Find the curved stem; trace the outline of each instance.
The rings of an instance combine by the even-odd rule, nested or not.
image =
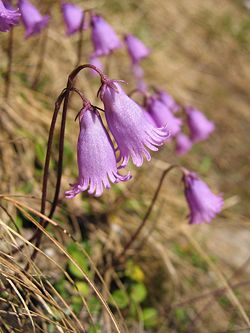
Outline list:
[[[125,245],[122,251],[117,257],[114,262],[119,262],[123,260],[124,259],[127,252],[131,247],[138,237],[142,230],[146,224],[149,217],[153,209],[156,202],[162,186],[165,178],[170,171],[175,168],[180,167],[177,165],[171,165],[170,167],[163,171],[161,178],[159,182],[156,190],[146,213],[142,221],[129,240]]]
[[[41,213],[45,214],[47,194],[47,187],[48,181],[49,169],[51,150],[55,125],[58,113],[62,102],[63,102],[63,108],[60,133],[59,144],[58,165],[56,186],[54,196],[51,207],[48,217],[52,218],[58,203],[59,196],[61,184],[62,171],[63,167],[64,144],[64,140],[66,121],[68,107],[70,94],[71,90],[75,91],[82,97],[83,101],[86,101],[82,94],[74,87],[74,82],[76,77],[81,70],[88,68],[95,70],[99,75],[101,79],[101,83],[107,82],[106,76],[98,68],[93,65],[89,64],[85,64],[79,66],[72,71],[68,77],[67,86],[62,92],[59,96],[55,104],[55,108],[52,120],[49,134],[48,145],[46,156],[44,171],[42,192],[41,207]],[[35,245],[37,249],[40,245],[41,241],[43,235],[40,229],[38,229],[32,240],[36,240]],[[35,248],[31,256],[31,261],[36,259],[37,252]],[[41,217],[40,222],[45,229],[48,224]],[[30,267],[28,263],[26,268]]]

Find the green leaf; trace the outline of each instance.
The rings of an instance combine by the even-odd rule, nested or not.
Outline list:
[[[71,305],[74,312],[78,314],[81,311],[83,304],[82,300],[80,296],[72,296],[71,301]]]
[[[44,143],[40,142],[37,142],[35,146],[35,153],[38,160],[41,165],[43,165],[43,164],[45,160],[45,147]]]
[[[125,275],[135,281],[140,282],[144,281],[144,274],[142,270],[139,265],[135,264],[133,261],[129,260],[126,264]]]
[[[112,294],[113,299],[110,300],[110,303],[113,305],[117,304],[118,308],[122,309],[126,308],[129,304],[129,299],[127,293],[123,290],[119,290],[121,289],[114,291]]]
[[[90,298],[89,299],[87,303],[89,308],[89,309],[91,313],[95,312],[99,312],[101,308],[101,304],[99,299],[97,297],[93,296]]]
[[[158,322],[158,314],[156,309],[152,308],[146,308],[142,310],[142,316],[141,318],[144,324],[145,328],[148,328],[157,326]]]
[[[69,253],[81,268],[85,273],[88,273],[89,272],[88,267],[88,260],[84,255],[82,252],[75,243],[71,243],[67,248],[67,249]],[[68,264],[68,268],[70,273],[76,278],[82,279],[83,278],[83,274],[79,268],[71,261],[69,259]]]
[[[133,301],[138,304],[143,302],[146,299],[147,295],[147,291],[145,285],[141,283],[137,283],[132,286],[130,294]]]
[[[80,293],[85,297],[89,295],[90,291],[88,284],[84,282],[78,281],[80,282],[76,282],[76,285],[79,292]]]
[[[92,324],[91,324],[87,331],[87,333],[96,333],[100,332],[101,327],[100,326],[99,324],[94,324],[96,325]]]

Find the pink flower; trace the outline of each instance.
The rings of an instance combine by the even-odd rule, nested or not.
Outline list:
[[[135,165],[139,167],[143,164],[143,159],[145,156],[148,162],[151,158],[150,154],[147,149],[148,148],[154,151],[158,151],[157,147],[162,145],[169,138],[169,134],[167,128],[156,128],[151,124],[148,121],[145,117],[142,110],[139,105],[129,98],[116,81],[106,79],[106,82],[101,86],[100,95],[104,105],[105,113],[108,125],[117,143],[120,153],[121,167],[126,166],[130,158],[130,156]]]
[[[89,63],[94,66],[98,68],[99,70],[103,70],[103,65],[99,58],[94,55],[91,55],[89,59]],[[98,75],[96,71],[95,70],[91,70],[91,74],[95,75],[94,76]]]
[[[194,142],[202,141],[207,139],[213,131],[214,131],[215,127],[214,123],[208,120],[203,113],[192,107],[186,107],[186,111],[188,118],[188,124],[191,134],[191,140]]]
[[[66,33],[67,35],[71,35],[79,31],[84,28],[83,23],[84,12],[83,11],[80,7],[74,4],[70,3],[62,3],[61,7],[66,27]]]
[[[130,174],[123,176],[118,173],[114,148],[110,138],[104,126],[101,118],[98,112],[88,105],[81,111],[80,118],[80,132],[77,147],[77,155],[79,174],[78,180],[76,184],[72,185],[72,189],[66,192],[65,195],[68,198],[72,198],[81,192],[88,190],[88,194],[93,194],[97,197],[102,194],[104,188],[110,188],[110,181],[113,183],[117,183],[121,181],[126,181],[131,178]]]
[[[127,49],[133,63],[136,64],[144,58],[148,56],[150,52],[150,51],[144,44],[141,40],[136,37],[132,35],[129,34],[124,37],[127,47]]]
[[[0,0],[0,31],[3,32],[8,32],[11,28],[13,26],[18,24],[19,18],[21,15],[19,11],[20,10],[15,10],[11,8],[11,7],[7,2],[6,5]]]
[[[199,224],[205,222],[209,223],[221,210],[223,205],[223,200],[222,195],[217,195],[213,194],[207,184],[202,181],[195,173],[187,172],[184,176],[185,191],[185,195],[190,209],[189,222],[191,224]]]
[[[159,91],[158,94],[159,98],[166,106],[170,111],[174,113],[179,111],[180,110],[180,106],[179,106],[171,95],[166,92],[162,91]]]
[[[48,15],[44,16],[42,16],[35,6],[34,6],[27,0],[19,0],[19,5],[22,18],[26,30],[25,37],[27,38],[31,36],[39,34],[43,28],[44,28],[48,25],[49,17]]]
[[[114,49],[119,48],[122,46],[120,41],[117,35],[113,29],[101,16],[97,15],[93,15],[91,19],[92,33],[92,40],[95,51],[95,55],[97,56],[101,56],[110,54]]]
[[[188,136],[182,133],[179,133],[176,137],[176,153],[179,155],[185,155],[192,147],[192,142]]]
[[[164,103],[162,103],[159,99],[154,96],[151,97],[147,99],[147,109],[149,113],[155,122],[156,126],[158,127],[162,127],[167,126],[170,132],[173,137],[178,133],[180,132],[182,123],[182,120],[174,116],[170,110],[166,107]]]

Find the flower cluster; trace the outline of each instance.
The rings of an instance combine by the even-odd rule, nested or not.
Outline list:
[[[114,183],[122,181],[126,181],[131,178],[130,174],[123,176],[117,172],[126,167],[130,159],[138,167],[142,166],[144,157],[149,161],[151,158],[149,150],[157,151],[159,146],[162,146],[169,137],[169,133],[166,126],[159,128],[154,127],[145,117],[143,111],[137,103],[128,97],[117,81],[103,77],[103,82],[99,92],[100,97],[104,105],[105,116],[110,131],[117,145],[116,151],[108,133],[104,126],[99,113],[89,104],[80,112],[80,131],[77,150],[78,158],[79,177],[77,183],[72,185],[72,189],[66,192],[66,197],[71,198],[79,193],[88,189],[90,194],[95,193],[95,196],[99,196],[103,193],[103,188],[110,188],[109,180]]]

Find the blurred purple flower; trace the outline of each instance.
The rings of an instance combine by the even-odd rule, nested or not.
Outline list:
[[[189,222],[191,224],[198,224],[206,222],[208,223],[221,211],[223,204],[223,199],[221,194],[217,195],[213,194],[207,184],[202,181],[195,173],[186,172],[184,176],[185,191],[185,195],[190,209]]]
[[[175,149],[177,154],[180,155],[185,155],[192,147],[192,142],[188,136],[182,133],[179,133],[176,137],[176,147]]]
[[[117,35],[113,29],[101,16],[97,15],[92,15],[91,19],[92,33],[92,41],[94,48],[96,57],[97,56],[101,56],[110,54],[114,49],[119,48],[122,46],[120,41]]]
[[[182,120],[174,116],[169,110],[164,103],[154,96],[148,98],[147,103],[147,109],[151,116],[154,120],[157,127],[162,127],[166,126],[169,130],[172,137],[173,137],[178,133],[179,133],[181,128],[182,122]]]
[[[127,49],[133,63],[136,64],[144,58],[148,56],[150,54],[150,50],[146,47],[142,41],[136,37],[132,35],[128,34],[129,35],[126,35],[124,39],[127,46]]]
[[[116,162],[117,162],[113,145],[107,131],[104,126],[101,118],[98,112],[88,105],[81,111],[80,118],[80,132],[77,147],[77,155],[79,174],[77,183],[73,185],[71,190],[65,192],[65,196],[68,198],[73,198],[78,194],[88,189],[88,194],[93,194],[97,197],[103,193],[103,188],[110,188],[110,181],[113,183],[117,183],[121,181],[126,181],[131,178],[130,174],[123,176],[118,173]]]
[[[85,28],[83,24],[84,14],[83,10],[78,6],[74,4],[68,3],[63,2],[61,6],[62,11],[66,28],[66,33],[67,35],[71,35],[75,33],[81,29],[81,28]]]
[[[103,67],[103,65],[100,60],[99,58],[94,55],[91,55],[89,59],[89,63],[94,66],[98,68],[98,69],[102,71]],[[94,76],[98,75],[96,71],[95,70],[91,70],[91,74],[95,75]]]
[[[104,104],[105,113],[108,125],[118,145],[118,148],[120,152],[119,161],[121,161],[121,167],[126,166],[130,158],[131,158],[134,164],[139,167],[143,164],[143,156],[149,161],[151,158],[150,154],[147,149],[148,148],[154,151],[158,150],[157,146],[161,146],[169,138],[169,134],[167,128],[156,128],[150,124],[144,115],[142,110],[139,105],[129,98],[120,86],[113,80],[106,79],[101,88],[100,93],[101,98]]]
[[[176,102],[173,97],[166,92],[164,91],[159,91],[158,94],[159,98],[166,106],[170,111],[174,113],[179,111],[180,109],[180,107]]]
[[[13,26],[18,24],[19,18],[21,15],[18,9],[16,10],[12,9],[11,5],[5,2],[4,3],[0,0],[0,31],[3,32],[8,32],[11,28]]]
[[[25,37],[27,38],[29,37],[40,33],[42,29],[46,27],[48,23],[49,19],[49,15],[42,16],[35,6],[34,6],[27,0],[19,0],[19,5],[22,18],[26,30]]]
[[[144,76],[144,72],[143,68],[139,65],[137,64],[133,64],[132,66],[132,70],[136,78],[139,79],[143,77]]]
[[[203,113],[202,113],[196,109],[190,106],[185,108],[187,114],[188,120],[188,124],[191,134],[191,141],[196,142],[204,140],[208,138],[210,134],[214,131],[215,127],[214,123],[208,120]]]

